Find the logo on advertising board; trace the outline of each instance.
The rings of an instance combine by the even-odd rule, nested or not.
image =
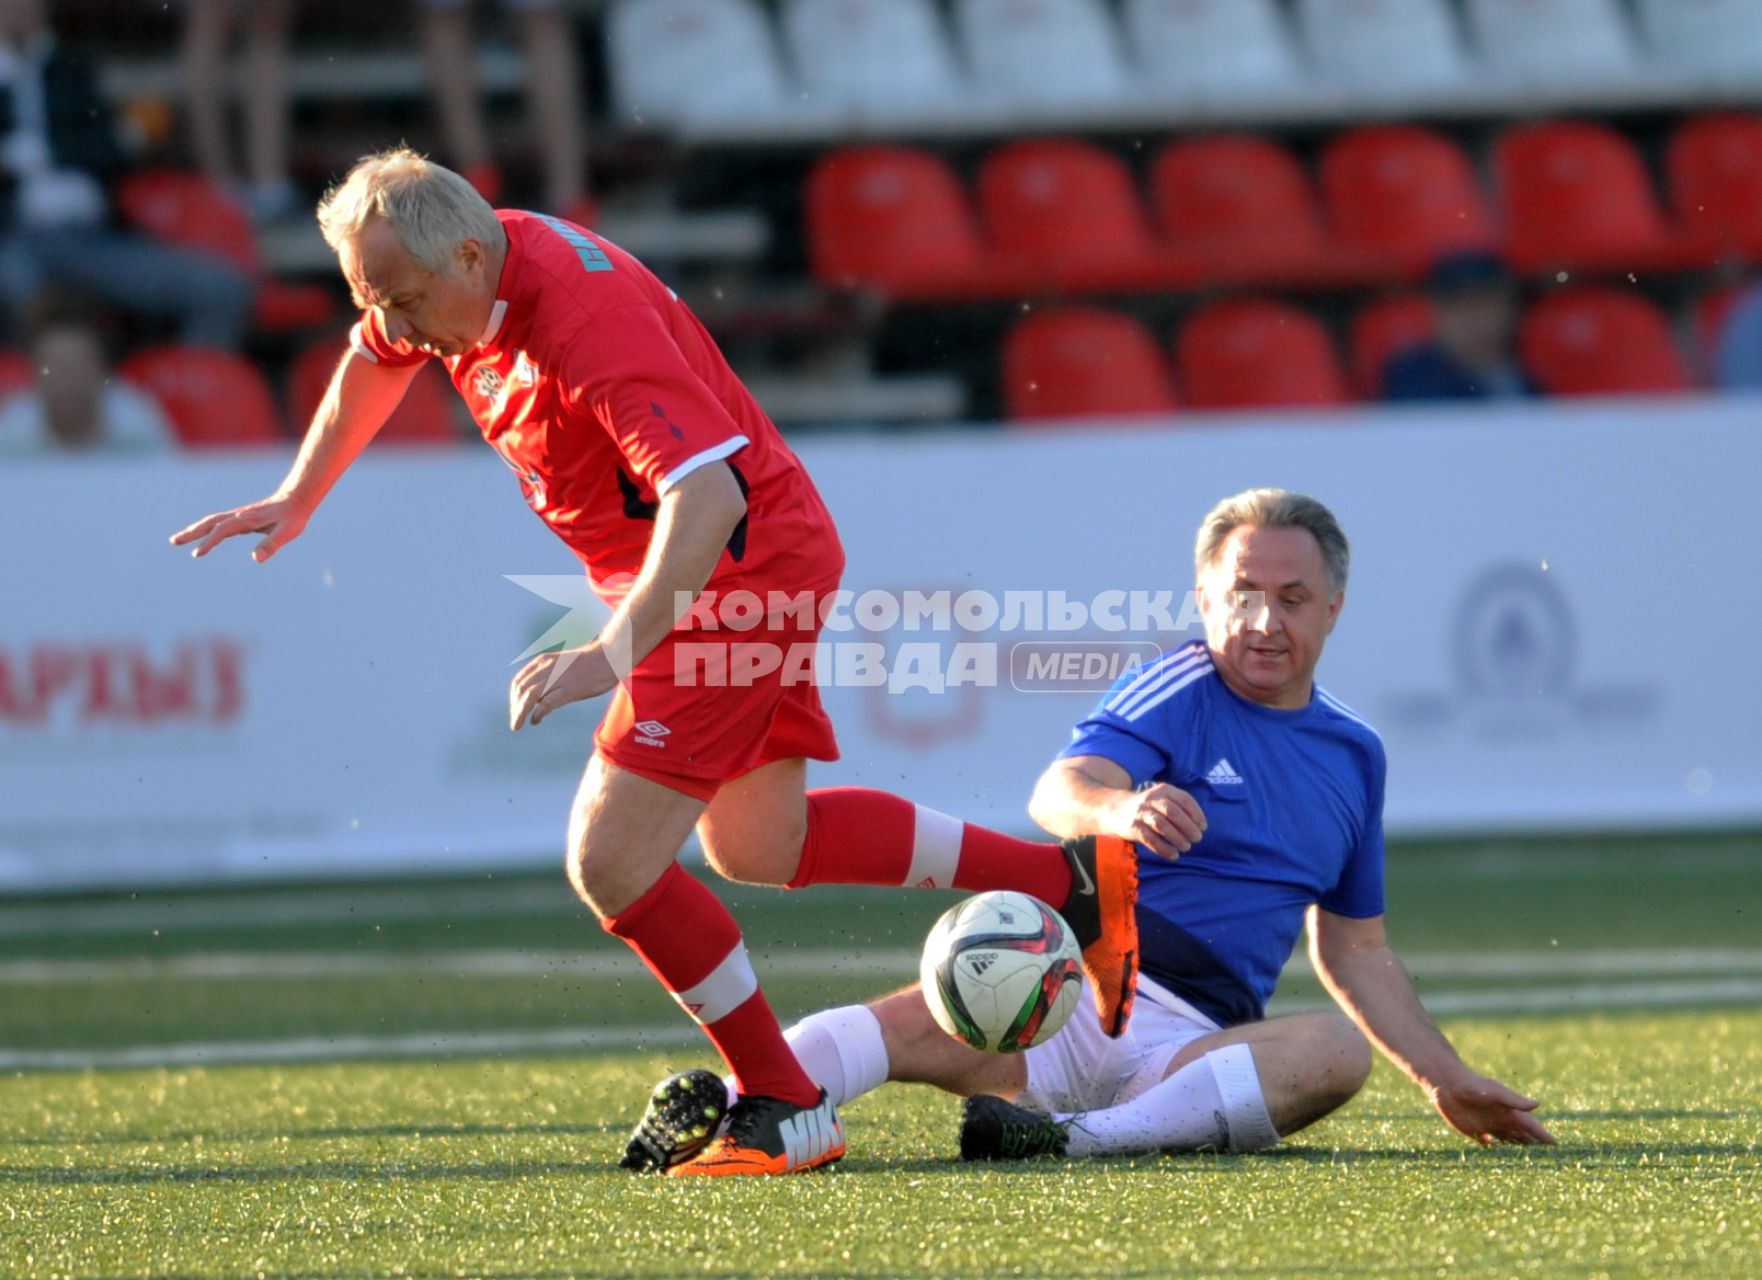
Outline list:
[[[180,641],[167,647],[134,642],[95,643],[44,639],[20,644],[0,644],[0,734],[15,740],[34,741],[46,733],[121,728],[140,729],[231,725],[241,717],[245,700],[243,643],[231,637],[217,636]]]
[[[1504,562],[1485,567],[1461,589],[1448,634],[1453,690],[1421,690],[1390,696],[1382,714],[1390,725],[1423,732],[1441,732],[1456,728],[1494,737],[1541,738],[1572,729],[1636,727],[1655,718],[1660,695],[1655,685],[1587,681],[1580,672],[1577,616],[1559,575],[1544,564]]]

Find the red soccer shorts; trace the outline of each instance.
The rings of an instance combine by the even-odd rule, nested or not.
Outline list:
[[[800,757],[830,762],[840,757],[833,726],[823,707],[813,677],[812,657],[819,632],[818,619],[800,626],[794,618],[765,619],[754,629],[674,629],[621,683],[595,734],[596,751],[617,766],[707,803],[723,784],[772,761]]]

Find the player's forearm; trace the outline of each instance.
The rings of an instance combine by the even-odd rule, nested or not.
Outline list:
[[[277,493],[309,513],[316,508],[345,471],[364,450],[400,402],[416,368],[386,368],[351,353],[342,361],[309,425],[297,455]]]
[[[656,526],[643,566],[627,595],[604,628],[598,641],[620,675],[647,656],[664,638],[705,587],[745,510],[745,501],[726,466],[714,464],[690,475],[661,500]]]
[[[1333,957],[1317,956],[1317,971],[1335,1001],[1386,1057],[1419,1085],[1428,1088],[1444,1083],[1454,1074],[1467,1070],[1459,1056],[1425,1011],[1410,978],[1393,949],[1384,945],[1359,949]]]
[[[1130,788],[1109,785],[1080,769],[1068,766],[1056,766],[1042,775],[1030,799],[1029,812],[1032,819],[1050,834],[1064,839],[1094,834],[1103,831],[1103,815],[1125,795],[1130,794]]]

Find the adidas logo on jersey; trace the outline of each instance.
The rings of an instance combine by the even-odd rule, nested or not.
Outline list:
[[[1245,784],[1245,779],[1238,774],[1226,758],[1220,758],[1206,776],[1208,782],[1215,786],[1236,786]]]
[[[835,1147],[843,1144],[842,1126],[829,1100],[822,1094],[819,1104],[811,1109],[799,1112],[782,1121],[779,1127],[785,1150],[788,1168],[799,1168],[824,1156]]]

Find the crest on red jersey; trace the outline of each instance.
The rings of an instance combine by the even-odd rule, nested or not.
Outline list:
[[[499,371],[492,366],[486,365],[477,370],[474,381],[474,388],[480,397],[493,401],[499,396],[503,388],[504,380]]]

